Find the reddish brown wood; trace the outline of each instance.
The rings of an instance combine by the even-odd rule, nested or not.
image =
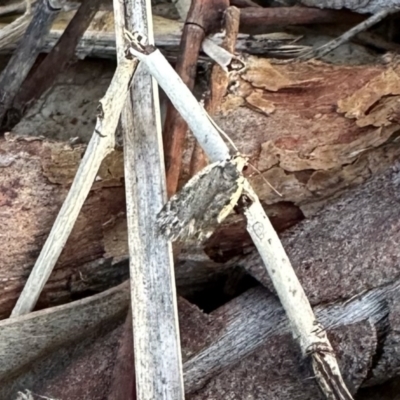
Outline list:
[[[240,8],[255,7],[260,8],[262,7],[258,4],[250,0],[231,0],[230,3],[231,6],[234,6]]]
[[[225,94],[229,83],[229,78],[227,74],[218,64],[213,66],[210,85],[210,95],[207,100],[205,107],[210,115],[214,115],[218,110]],[[231,53],[235,53],[237,35],[239,31],[239,26],[240,12],[238,8],[232,6],[227,9],[225,16],[225,37],[221,46]],[[192,176],[205,167],[207,163],[207,159],[204,152],[196,141],[190,164],[190,175]]]
[[[114,368],[112,382],[109,395],[108,395],[107,400],[118,400],[122,399],[127,400],[136,400],[136,392],[135,377],[133,345],[132,318],[132,312],[130,308],[124,324],[122,334],[120,338],[120,343]]]
[[[176,70],[190,90],[193,89],[196,73],[197,61],[202,42],[205,36],[214,31],[219,27],[223,12],[227,8],[228,4],[227,0],[199,0],[193,1],[183,30],[179,54],[176,66]],[[183,147],[186,135],[187,125],[170,102],[167,108],[166,119],[164,125],[164,130],[163,134],[164,138],[165,159],[167,178],[167,187],[168,197],[176,192],[181,169]]]
[[[321,24],[347,23],[356,24],[364,20],[365,16],[345,10],[333,10],[302,7],[279,7],[269,8],[250,7],[241,9],[240,22],[240,31],[245,32],[259,26],[284,25]]]

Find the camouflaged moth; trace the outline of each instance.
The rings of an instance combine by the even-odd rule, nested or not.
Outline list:
[[[174,241],[178,240],[185,241],[196,239],[200,241],[209,237],[213,232],[216,226],[224,220],[234,208],[243,192],[244,178],[242,171],[247,162],[243,156],[237,155],[227,160],[210,164],[190,179],[186,185],[166,203],[157,216],[156,227],[157,232],[169,240]]]

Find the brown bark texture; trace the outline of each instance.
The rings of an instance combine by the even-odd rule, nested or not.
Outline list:
[[[310,217],[322,207],[327,200],[360,183],[391,165],[400,151],[396,141],[398,127],[397,87],[400,77],[398,68],[389,66],[336,66],[315,62],[284,65],[274,65],[265,59],[248,57],[246,70],[231,83],[231,92],[226,96],[217,121],[237,145],[240,151],[250,157],[250,163],[255,165],[261,173],[256,172],[249,166],[250,181],[265,206],[267,212],[279,231],[289,226],[303,217]],[[219,228],[206,244],[207,252],[213,257],[229,256],[240,251],[251,242],[239,217],[231,217],[231,224],[227,223]],[[278,195],[269,186],[266,180],[283,195]]]
[[[9,314],[49,232],[74,176],[85,148],[81,145],[74,147],[64,143],[45,141],[35,138],[17,138],[10,134],[0,140],[1,154],[0,198],[1,210],[1,251],[3,255],[0,265],[0,283],[2,295],[0,301],[0,315],[4,318]],[[121,269],[114,265],[118,257],[119,238],[114,229],[121,223],[125,226],[124,214],[125,210],[122,176],[123,167],[121,154],[114,152],[111,156],[107,157],[103,164],[70,238],[50,279],[38,303],[39,308],[53,304],[70,301],[89,293],[97,292],[120,282],[127,277],[127,270],[121,275]],[[126,257],[126,236],[119,255]],[[108,252],[110,243],[118,253],[111,256]]]

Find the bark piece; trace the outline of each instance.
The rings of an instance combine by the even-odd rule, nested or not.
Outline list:
[[[335,301],[352,297],[372,288],[387,284],[397,279],[400,275],[400,261],[396,244],[399,240],[400,202],[399,192],[400,184],[398,164],[382,175],[378,175],[363,185],[348,192],[312,218],[301,223],[283,234],[282,240],[289,257],[293,262],[295,270],[312,304]],[[271,288],[271,284],[257,255],[253,253],[237,262],[245,267],[264,284]]]
[[[396,102],[398,95],[394,94],[385,99],[380,93],[394,80],[389,77],[397,75],[397,69],[383,68],[377,66],[365,67],[329,66],[322,63],[317,64],[274,65],[265,60],[248,57],[247,70],[242,76],[231,81],[231,93],[226,96],[219,115],[214,119],[236,144],[241,152],[250,156],[250,161],[261,171],[263,176],[248,169],[251,183],[262,200],[266,210],[273,216],[277,206],[288,209],[288,218],[279,220],[282,227],[290,223],[295,207],[300,218],[314,215],[330,198],[337,196],[351,186],[359,184],[393,164],[400,150],[394,141],[398,130]],[[374,106],[366,112],[363,127],[358,126],[358,120],[347,118],[338,109],[338,105],[353,98],[355,93],[365,93],[361,100],[366,104],[370,81],[379,81],[381,89],[375,97]],[[210,250],[218,241],[224,244],[219,249],[220,254],[233,254],[244,249],[227,245],[231,240],[233,244],[241,238],[246,246],[247,238],[243,230],[241,234],[228,223],[209,239],[207,246]],[[271,86],[270,76],[279,77],[279,84]],[[266,184],[265,179],[284,196],[280,197]],[[271,113],[260,112],[266,104],[270,107]]]
[[[119,342],[118,352],[113,371],[113,378],[111,388],[106,400],[118,400],[122,399],[127,400],[136,400],[135,369],[134,363],[133,344],[132,321],[132,313],[130,309],[122,327],[122,333]]]
[[[0,304],[0,314],[3,318],[9,314],[50,229],[56,215],[67,193],[69,184],[73,178],[80,158],[84,151],[84,146],[79,146],[74,148],[69,145],[36,139],[31,140],[8,135],[0,141],[1,154],[7,161],[1,169],[0,179],[1,187],[0,202],[2,210],[0,219],[3,227],[0,244],[2,259],[0,267],[0,285],[2,293]],[[102,281],[101,276],[116,276],[122,270],[112,266],[112,243],[106,244],[106,238],[114,235],[118,226],[111,224],[110,220],[121,218],[125,212],[125,199],[122,183],[122,177],[117,172],[113,175],[109,173],[99,174],[99,178],[89,196],[78,219],[77,223],[45,290],[39,301],[38,307],[65,302],[86,290],[95,290],[94,286],[85,282],[92,273],[93,283],[97,280],[97,285]],[[106,160],[103,165],[105,171],[113,170],[114,163]],[[103,281],[100,290],[104,289],[107,284]]]
[[[92,23],[87,30],[78,44],[76,53],[79,58],[91,57],[95,57],[115,60],[115,38],[113,32],[113,17],[111,12],[107,11],[100,11],[96,15]],[[276,56],[292,56],[297,54],[307,46],[298,45],[294,43],[300,37],[296,35],[278,33],[257,34],[255,35],[245,34],[239,34],[236,49],[239,51],[244,51],[251,54],[270,54]],[[183,26],[181,22],[164,18],[159,16],[154,16],[155,39],[157,46],[161,48],[172,61],[176,60],[179,49],[179,45]],[[68,12],[62,14],[55,22],[44,44],[42,51],[49,52],[57,42],[74,14],[73,12]],[[1,48],[2,52],[7,54],[11,52],[15,49],[16,45],[7,41]],[[213,39],[218,43],[222,43],[223,37],[221,34],[216,34]],[[0,28],[4,29],[9,27],[15,29],[11,25],[15,23],[9,25],[0,23]],[[21,25],[18,24],[16,34],[20,33]],[[0,47],[2,38],[0,35]],[[204,57],[200,59],[204,63]],[[30,23],[28,18],[26,24]]]
[[[293,399],[297,400],[316,399],[325,399],[316,383],[309,364],[302,358],[293,341],[291,335],[287,334],[275,337],[259,347],[255,352],[240,361],[234,367],[229,368],[212,380],[196,394],[189,395],[187,399],[194,400],[217,398],[224,398],[237,399],[250,398],[259,400],[267,398],[273,400]],[[376,342],[376,337],[370,323],[366,321],[333,330],[329,336],[338,355],[339,363],[347,384],[352,393],[355,393],[362,382],[365,378],[372,360]]]
[[[105,400],[112,381],[113,365],[118,349],[118,340],[121,334],[120,321],[110,324],[104,324],[91,334],[86,336],[82,341],[71,343],[61,348],[45,358],[36,361],[27,372],[14,380],[0,385],[0,398],[16,400],[18,392],[26,393],[27,389],[34,393],[34,399],[41,399],[37,395],[46,396],[51,399],[73,400],[78,399]]]

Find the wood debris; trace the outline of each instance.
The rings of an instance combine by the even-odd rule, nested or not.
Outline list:
[[[58,5],[40,33],[33,28],[45,3],[8,1],[0,6],[0,47],[4,54],[15,53],[1,75],[14,89],[3,86],[4,137],[0,138],[0,219],[2,223],[0,275],[0,399],[59,399],[128,400],[161,398],[198,400],[214,398],[292,399],[394,399],[399,379],[399,280],[397,254],[400,147],[398,143],[400,80],[397,54],[382,54],[383,50],[398,51],[395,27],[377,26],[326,57],[334,62],[287,62],[292,58],[317,47],[358,23],[363,29],[392,11],[340,3],[357,11],[290,7],[287,0],[278,0],[284,7],[239,0],[217,4],[180,1],[154,3],[154,41],[148,12],[130,12],[134,2],[114,0],[114,5],[88,0]],[[169,196],[181,188],[166,204],[160,130],[166,102],[162,100],[160,116],[150,71],[177,109],[168,108],[166,126],[179,124],[178,139],[164,138]],[[7,79],[19,56],[30,53],[18,79]],[[160,233],[181,242],[173,247],[157,233],[156,216]],[[177,68],[187,86],[180,85],[167,59]],[[132,59],[138,57],[142,64],[134,79]],[[194,235],[206,240],[200,243],[184,240]],[[40,283],[31,285],[34,277],[39,267]],[[375,11],[371,18],[356,12]],[[199,140],[195,145],[187,126]],[[115,86],[118,75],[125,83]],[[224,142],[234,143],[234,153]],[[121,110],[131,84],[133,88]],[[94,109],[105,92],[98,111]],[[317,6],[338,8],[329,3]],[[169,169],[170,156],[176,160]]]

